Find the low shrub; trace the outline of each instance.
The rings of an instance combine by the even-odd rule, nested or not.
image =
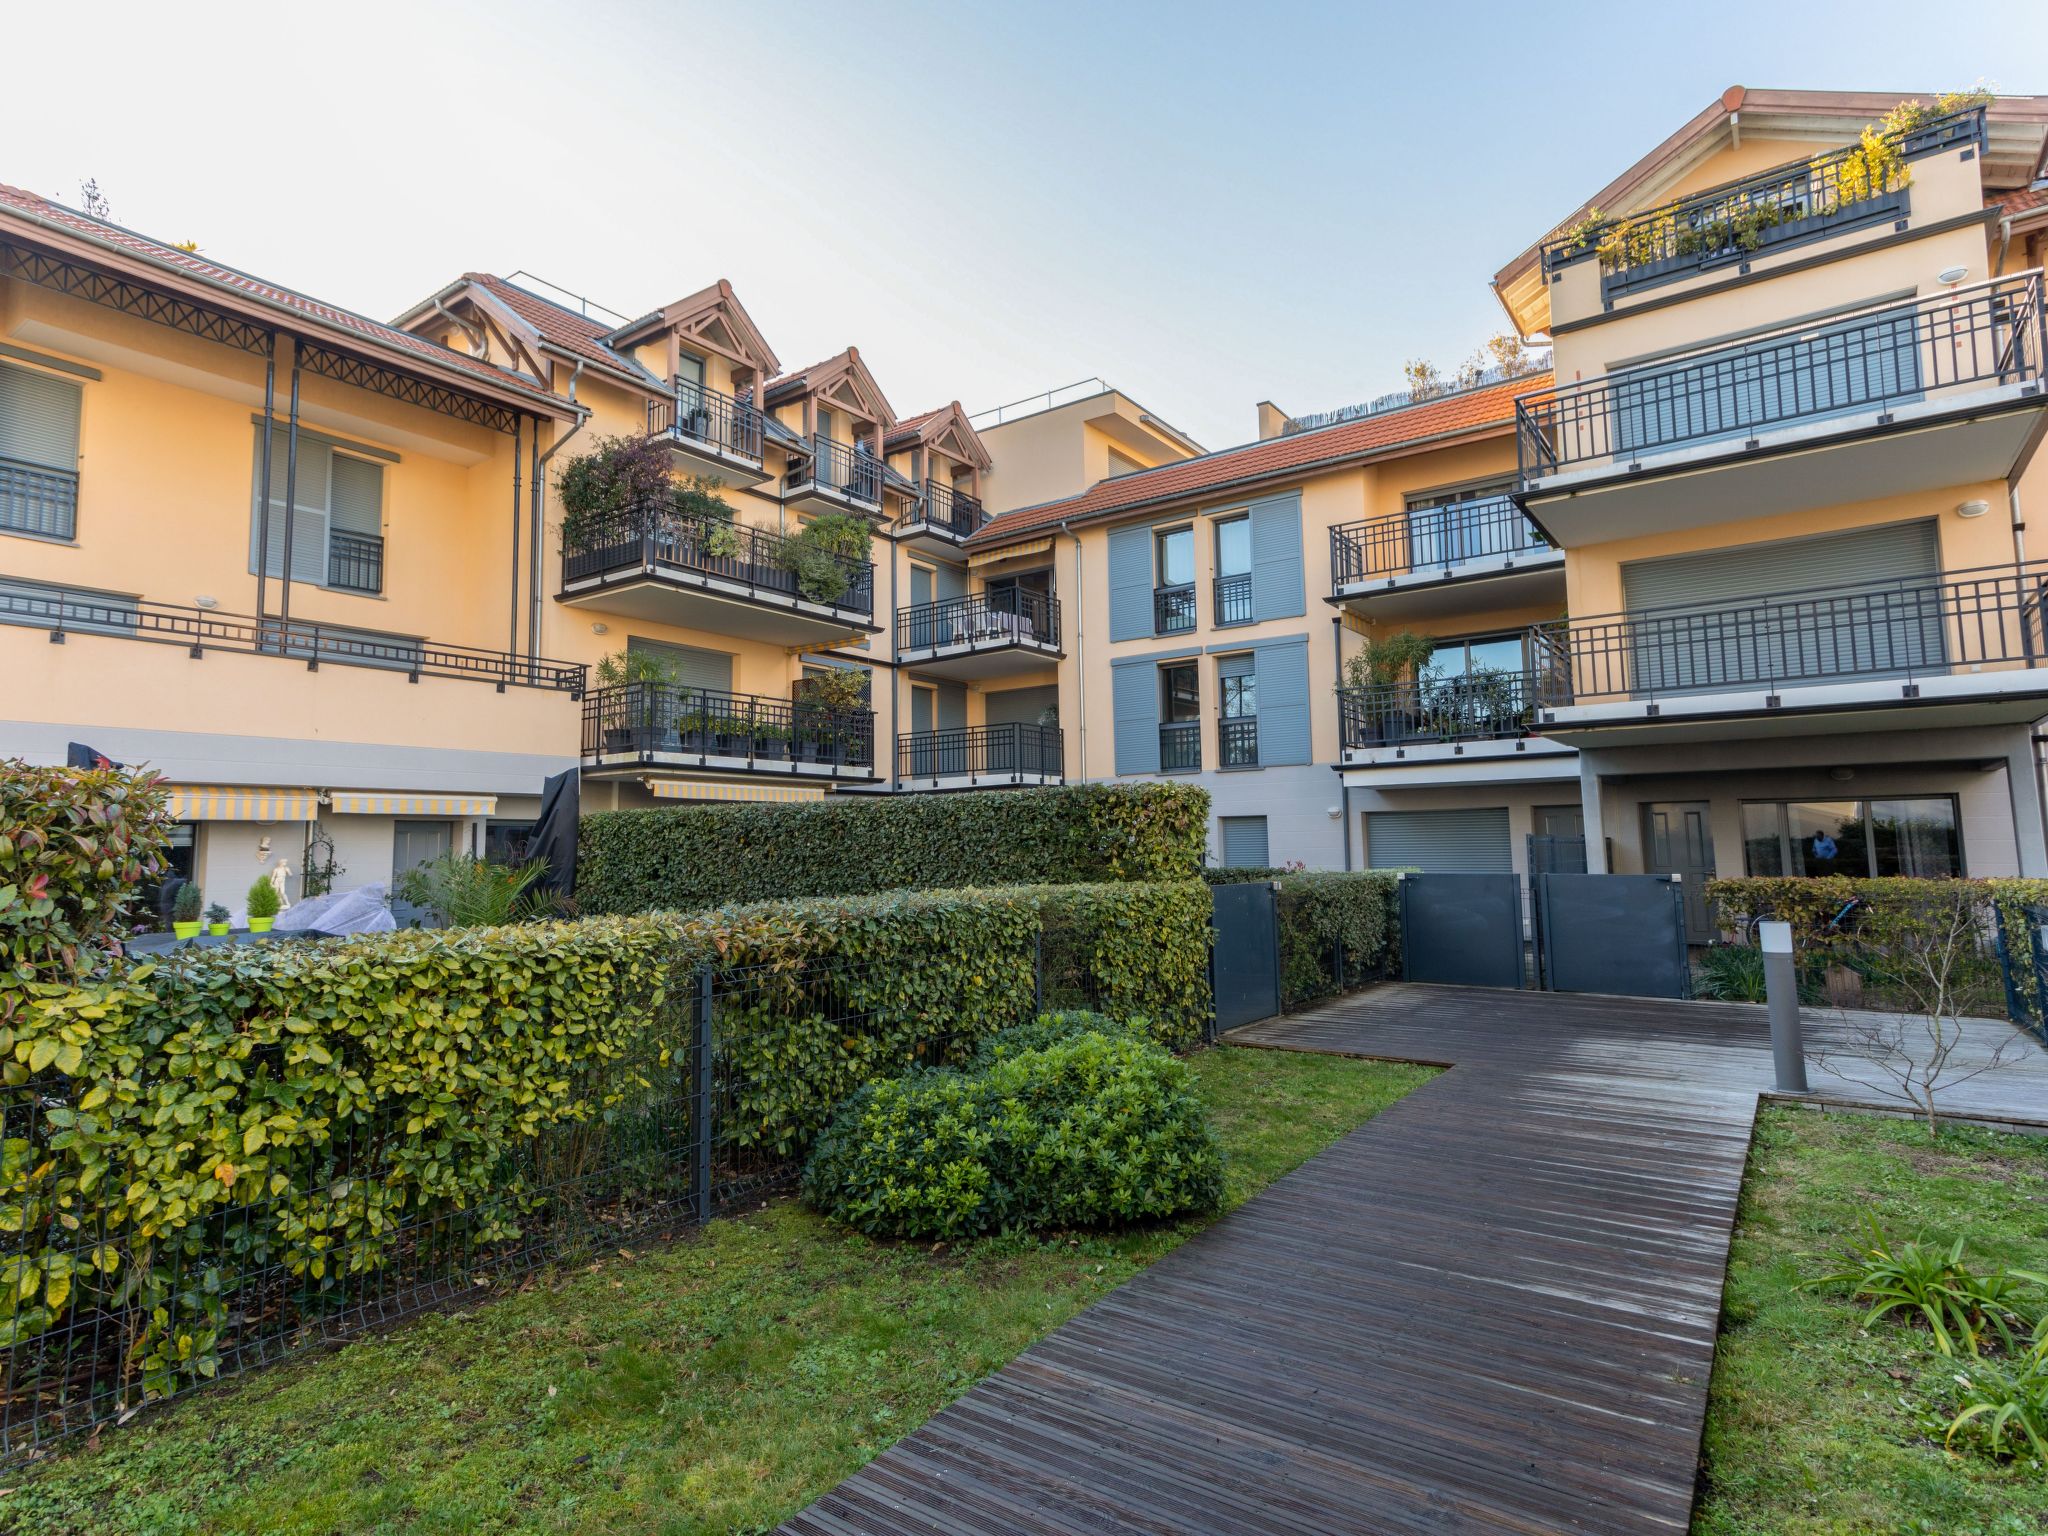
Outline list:
[[[1043,1013],[1028,1022],[1004,1028],[980,1042],[968,1060],[969,1070],[978,1070],[1015,1055],[1063,1044],[1087,1034],[1098,1034],[1111,1038],[1134,1038],[1158,1044],[1155,1028],[1150,1020],[1138,1017],[1124,1022],[1093,1010],[1069,1009]]]
[[[1209,796],[1197,786],[1088,784],[1008,791],[998,795],[835,796],[809,805],[733,804],[601,813],[584,818],[579,829],[577,896],[585,911],[614,914],[707,907],[725,902],[846,896],[893,890],[1196,879],[1201,868]]]
[[[1941,1354],[1955,1355],[1958,1343],[1972,1355],[1979,1355],[1982,1343],[1993,1334],[2009,1350],[2013,1343],[2012,1326],[2023,1292],[2048,1284],[2048,1276],[2007,1269],[1978,1274],[1964,1262],[1965,1239],[1958,1238],[1946,1248],[1919,1241],[1896,1242],[1885,1235],[1874,1219],[1866,1216],[1864,1240],[1848,1249],[1848,1268],[1807,1282],[1810,1286],[1846,1286],[1854,1297],[1874,1303],[1861,1324],[1866,1330],[1877,1320],[1895,1312],[1925,1321]]]
[[[1764,960],[1761,950],[1742,944],[1722,944],[1709,947],[1700,954],[1693,981],[1693,994],[1700,999],[1759,1003],[1767,1000]]]
[[[819,1209],[872,1235],[920,1239],[957,1238],[995,1231],[1116,1226],[1214,1208],[1222,1196],[1222,1162],[1183,1063],[1128,1032],[1119,1037],[1052,1023],[1050,1044],[997,1057],[975,1071],[927,1070],[868,1084],[843,1106],[816,1144],[803,1176],[804,1197]]]

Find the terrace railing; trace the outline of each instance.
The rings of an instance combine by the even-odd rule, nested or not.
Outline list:
[[[1339,587],[1389,575],[1449,573],[1462,566],[1486,559],[1544,552],[1551,546],[1509,497],[1503,494],[1442,506],[1422,508],[1335,526],[1331,530],[1333,581]]]
[[[1962,670],[2038,667],[2048,655],[2043,608],[2048,602],[2048,560],[1936,574],[1794,589],[1739,600],[1661,607],[1560,622],[1532,630],[1539,704],[1547,707],[1866,680],[1930,678]]]
[[[1213,578],[1213,622],[1220,626],[1247,624],[1253,622],[1255,615],[1252,580],[1250,573],[1236,573]]]
[[[928,528],[948,533],[961,540],[969,537],[987,522],[987,515],[978,499],[935,480],[927,479],[923,483],[920,501],[910,520]]]
[[[1251,767],[1258,764],[1258,722],[1256,716],[1233,716],[1220,719],[1218,724],[1219,766],[1226,768]]]
[[[897,778],[916,779],[968,777],[997,779],[1009,776],[1028,776],[1044,780],[1064,777],[1063,734],[1059,727],[1016,722],[908,733],[897,737]]]
[[[1057,599],[1037,592],[1007,590],[995,594],[985,593],[899,608],[896,617],[896,647],[899,653],[966,645],[984,648],[1007,644],[1034,644],[1057,648],[1060,642],[1060,606]]]
[[[815,765],[820,768],[871,768],[874,764],[874,713],[870,710],[838,710],[806,702],[645,681],[598,689],[584,697],[582,751],[586,759],[626,755],[737,759],[753,764]]]
[[[383,591],[384,540],[380,537],[330,529],[327,585],[331,587],[354,592],[375,594]]]
[[[745,459],[758,461],[762,458],[763,422],[760,411],[750,402],[688,382],[678,384],[672,397],[648,403],[648,429],[651,436],[673,435]]]
[[[1196,626],[1196,591],[1192,583],[1155,587],[1154,600],[1155,634],[1168,635],[1192,632]]]
[[[1598,257],[1606,292],[1660,280],[1897,215],[1905,206],[1912,159],[1960,144],[1984,142],[1984,110],[1980,107],[1939,117],[1914,129],[1878,138],[1874,150],[1860,143],[1758,173],[1641,212],[1580,225],[1545,242],[1541,254],[1545,276],[1588,257]]]
[[[865,616],[873,613],[874,567],[871,562],[824,557],[805,549],[800,560],[794,538],[720,518],[689,515],[668,507],[640,507],[578,519],[564,528],[564,580],[568,584],[629,569],[672,568],[743,585],[754,595],[807,601]]]
[[[1400,745],[1507,739],[1530,733],[1540,684],[1535,672],[1483,671],[1452,676],[1429,674],[1402,682],[1338,689],[1341,745],[1347,750]]]
[[[792,471],[792,479],[799,483],[805,481],[835,491],[852,501],[880,506],[883,475],[882,460],[869,452],[854,449],[831,439],[815,435],[810,439],[811,461],[808,469]]]
[[[1179,772],[1199,770],[1201,766],[1200,733],[1199,721],[1163,723],[1159,726],[1160,739],[1160,771],[1165,772]]]
[[[2042,273],[2038,270],[1933,296],[1878,306],[1764,333],[1735,346],[1697,352],[1522,397],[1516,405],[1518,465],[1524,484],[1566,471],[1604,466],[1636,468],[1642,456],[1717,441],[1741,442],[1773,428],[1855,412],[1878,411],[1952,391],[2041,383],[2048,339],[2042,300]]]
[[[76,473],[0,456],[0,530],[68,540],[76,537],[76,514],[79,481]]]

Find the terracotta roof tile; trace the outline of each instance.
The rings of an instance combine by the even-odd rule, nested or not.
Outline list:
[[[479,272],[464,273],[464,279],[484,288],[535,329],[544,340],[591,361],[643,377],[650,377],[643,368],[602,341],[614,327],[592,320],[496,275]]]
[[[912,436],[926,423],[948,411],[952,407],[948,406],[928,411],[900,420],[888,435],[890,440]]]
[[[388,351],[407,354],[422,363],[471,375],[494,385],[527,394],[541,394],[530,380],[426,339],[222,265],[119,226],[89,216],[28,191],[0,183],[0,214],[11,208],[56,225],[120,253],[236,293],[282,307],[333,328],[352,333],[365,342]]]
[[[1128,509],[1202,496],[1297,469],[1331,467],[1381,454],[1425,439],[1512,424],[1516,397],[1549,387],[1553,377],[1547,370],[1487,387],[1306,432],[1267,439],[1103,481],[1075,497],[1010,512],[993,519],[967,542],[975,547],[998,545],[1065,521],[1096,521]]]
[[[2007,216],[2029,212],[2048,204],[2048,187],[2028,187],[1994,194],[1991,201],[1993,206],[2000,208]]]

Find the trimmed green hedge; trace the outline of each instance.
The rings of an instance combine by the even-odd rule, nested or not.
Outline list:
[[[1400,948],[1396,876],[1382,872],[1296,872],[1278,876],[1277,912],[1280,931],[1282,1004],[1285,1009],[1360,986],[1398,967]],[[1337,945],[1342,944],[1342,985],[1340,989],[1336,961]]]
[[[1222,1197],[1222,1161],[1183,1063],[1136,1035],[1056,1026],[1040,1032],[1036,1047],[985,1059],[971,1071],[927,1070],[867,1084],[846,1103],[820,1138],[804,1172],[803,1192],[813,1206],[872,1235],[943,1240],[1001,1230],[1105,1227],[1211,1209]]]
[[[581,821],[576,896],[584,911],[613,914],[704,907],[726,902],[865,894],[889,890],[1195,879],[1201,871],[1209,799],[1199,786],[1086,784],[977,794],[876,796],[836,795],[809,805],[732,804],[593,814]]]

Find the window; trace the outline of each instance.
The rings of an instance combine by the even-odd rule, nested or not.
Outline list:
[[[1546,547],[1540,535],[1508,498],[1509,486],[1506,482],[1412,497],[1407,501],[1411,567],[1447,567],[1490,556],[1503,556]]]
[[[1105,478],[1114,478],[1137,472],[1147,467],[1134,460],[1111,449],[1107,453],[1107,470]]]
[[[1268,819],[1264,816],[1227,816],[1219,818],[1219,837],[1223,865],[1232,868],[1269,868]]]
[[[1517,635],[1480,637],[1446,641],[1437,645],[1427,665],[1430,672],[1449,677],[1469,676],[1491,672],[1519,673],[1525,670],[1523,636]]]
[[[1156,534],[1157,568],[1157,584],[1161,586],[1190,585],[1194,579],[1194,536],[1192,528],[1181,527]]]
[[[1221,718],[1219,722],[1219,762],[1222,767],[1252,767],[1258,764],[1258,684],[1255,655],[1249,654],[1221,657],[1217,662]]]
[[[483,857],[487,862],[504,865],[524,864],[533,856],[531,842],[538,823],[531,821],[491,820],[485,828]]]
[[[1160,667],[1161,706],[1160,711],[1160,768],[1162,772],[1188,771],[1200,768],[1199,674],[1196,662],[1188,661]]]
[[[1248,624],[1255,618],[1251,571],[1251,523],[1248,513],[1219,520],[1215,525],[1216,567],[1214,599],[1215,623],[1221,625]]]
[[[75,537],[82,386],[75,382],[28,369],[0,365],[0,531],[68,540]]]
[[[383,591],[383,465],[368,458],[336,450],[334,445],[301,429],[299,435],[294,500],[289,529],[291,580],[347,591],[375,593]],[[257,487],[262,471],[262,427],[255,428],[252,479],[250,570],[256,572],[260,551],[267,554],[266,575],[280,580],[284,575],[286,535],[285,500],[290,471],[290,434],[288,428],[274,428],[271,435],[267,544],[256,506],[262,499]]]
[[[698,399],[705,384],[705,364],[703,359],[687,353],[678,353],[675,381],[678,395],[688,404],[693,403]]]
[[[1958,808],[1953,796],[1936,796],[1817,802],[1744,802],[1742,812],[1746,872],[1752,876],[1887,876],[1954,877],[1962,873]]]
[[[1194,573],[1194,531],[1188,526],[1155,534],[1155,632],[1162,635],[1191,632],[1196,621],[1193,589]]]

